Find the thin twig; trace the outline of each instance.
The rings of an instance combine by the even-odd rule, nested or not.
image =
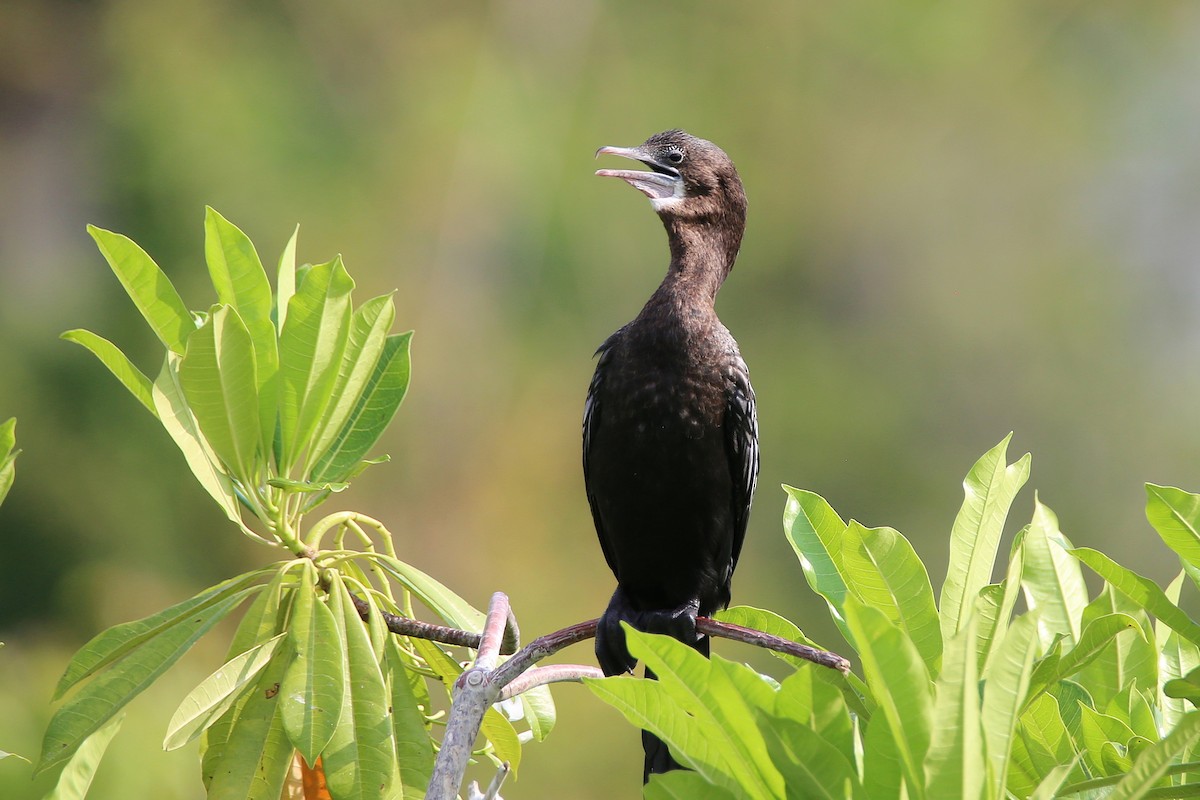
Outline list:
[[[532,667],[503,687],[500,693],[500,700],[508,700],[536,687],[556,682],[579,682],[584,678],[604,678],[603,672],[597,667],[572,664],[556,664],[543,667]]]
[[[794,656],[828,668],[835,669],[845,674],[851,670],[851,663],[842,656],[753,629],[704,617],[697,617],[696,630],[707,635],[739,641]]]
[[[398,635],[408,636],[425,639],[451,645],[462,646],[472,649],[479,649],[481,640],[480,634],[451,627],[433,624],[403,617],[380,610],[380,614],[389,631]],[[510,655],[517,650],[516,636],[510,634],[506,625],[505,636],[501,642],[500,655]],[[367,620],[370,612],[370,606],[366,601],[355,595],[351,595],[355,608],[362,619]]]

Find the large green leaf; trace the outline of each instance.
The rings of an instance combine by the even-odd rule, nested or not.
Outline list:
[[[219,457],[238,478],[250,485],[257,483],[259,467],[266,452],[262,450],[255,355],[251,336],[236,310],[227,304],[215,308],[206,322],[189,337],[185,356],[179,364],[179,375],[184,394],[204,436]]]
[[[942,637],[945,641],[955,634],[973,611],[975,598],[990,579],[1003,527],[1015,495],[1028,479],[1030,468],[1030,455],[1026,454],[1016,462],[1006,466],[1007,447],[1012,437],[1011,433],[980,458],[969,472],[963,484],[965,497],[952,529],[949,562],[939,601]]]
[[[343,710],[346,683],[343,641],[339,627],[329,606],[317,598],[313,581],[305,579],[295,592],[289,623],[289,636],[296,653],[281,684],[281,712],[284,729],[290,740],[309,765],[314,764],[332,738]]]
[[[774,765],[783,776],[786,798],[800,800],[839,800],[853,796],[858,787],[858,778],[852,765],[853,753],[844,753],[809,727],[787,718],[759,716],[759,729]]]
[[[412,332],[387,336],[380,356],[363,386],[353,409],[312,470],[312,481],[341,481],[353,476],[360,470],[367,454],[375,445],[394,416],[407,392],[410,375],[410,347]]]
[[[158,414],[152,395],[152,381],[136,367],[115,344],[100,336],[84,329],[72,329],[61,334],[59,338],[79,344],[91,352],[147,410],[157,418]]]
[[[1148,520],[1166,544],[1191,566],[1200,566],[1200,495],[1190,493],[1177,488],[1146,483],[1145,487],[1147,495],[1146,514]]]
[[[725,789],[709,782],[696,772],[675,770],[671,772],[653,775],[644,790],[644,800],[734,800],[735,796]]]
[[[1190,749],[1200,737],[1200,711],[1193,711],[1184,717],[1170,734],[1161,741],[1143,750],[1126,776],[1116,785],[1106,800],[1133,800],[1144,797],[1159,781],[1173,761]]]
[[[1095,774],[1104,775],[1116,774],[1105,763],[1103,755],[1103,746],[1107,743],[1118,746],[1123,750],[1134,735],[1133,731],[1123,722],[1117,718],[1096,711],[1088,706],[1084,705],[1080,707],[1083,752],[1085,761],[1090,765]]]
[[[1152,581],[1118,564],[1102,553],[1089,548],[1076,548],[1069,551],[1103,578],[1111,585],[1139,606],[1191,642],[1200,644],[1200,626],[1176,605],[1169,600],[1161,588]]]
[[[325,454],[345,424],[373,373],[384,350],[384,345],[395,316],[395,307],[390,294],[368,300],[353,313],[347,342],[329,403],[314,433],[313,442],[308,454],[308,464],[314,464]]]
[[[524,692],[520,695],[524,718],[533,736],[534,741],[544,741],[557,722],[557,712],[549,686],[543,685]]]
[[[292,656],[291,647],[280,647],[243,702],[230,708],[213,729],[226,728],[220,741],[205,750],[202,766],[202,778],[208,789],[207,800],[279,800],[284,782],[295,752],[283,729],[280,711],[279,693],[281,682]]]
[[[501,763],[507,762],[512,773],[516,775],[521,761],[522,751],[519,736],[511,721],[494,707],[490,707],[485,713],[480,725],[480,733],[485,737],[492,747],[492,754]]]
[[[276,291],[274,302],[273,314],[277,330],[281,334],[285,324],[288,304],[295,293],[297,282],[296,253],[299,226],[297,225],[279,258],[277,273]]]
[[[205,233],[205,252],[208,269],[220,303],[235,308],[250,335],[255,357],[261,440],[264,454],[270,451],[275,432],[278,361],[278,349],[276,331],[271,319],[272,293],[265,271],[252,242],[243,232],[210,207],[206,207]]]
[[[1167,691],[1171,683],[1190,675],[1200,666],[1200,646],[1188,641],[1159,622],[1156,626],[1156,638],[1160,654],[1160,673],[1158,706],[1161,713],[1163,730],[1173,730],[1181,719],[1192,709],[1189,703],[1178,694]],[[1166,590],[1167,598],[1178,604],[1185,575],[1182,571]],[[1196,678],[1193,704],[1200,704],[1200,673]]]
[[[397,772],[392,787],[400,791],[401,800],[418,800],[423,797],[434,766],[434,752],[424,713],[413,690],[413,685],[396,637],[390,637],[385,644],[385,663],[390,694],[392,731],[395,744]]]
[[[1038,631],[1043,648],[1047,647],[1057,634],[1064,636],[1068,647],[1078,641],[1082,631],[1083,610],[1088,604],[1087,590],[1078,561],[1067,552],[1072,546],[1066,536],[1059,531],[1056,515],[1036,498],[1032,522],[1024,538],[1023,546],[1024,552],[1022,581],[1027,607],[1038,612]]]
[[[925,567],[906,538],[891,528],[867,529],[852,520],[846,529],[842,551],[844,570],[848,585],[864,603],[884,612],[890,620],[904,629],[922,657],[932,677],[938,674],[942,653],[942,639],[932,589]]]
[[[170,720],[163,744],[164,750],[174,750],[189,743],[197,738],[238,700],[245,689],[252,684],[269,662],[280,645],[285,634],[279,634],[228,661],[204,680],[185,697]]]
[[[970,618],[945,648],[942,667],[935,683],[934,723],[928,751],[924,760],[924,773],[927,789],[931,797],[977,798],[982,796],[987,771],[984,756],[984,741],[980,726],[981,716],[975,618]]]
[[[36,772],[40,772],[67,760],[87,737],[91,735],[179,659],[206,632],[239,604],[250,590],[244,590],[197,610],[146,640],[86,685],[54,714],[43,738],[42,754]]]
[[[163,344],[174,353],[182,355],[185,351],[185,343],[195,326],[193,319],[172,283],[146,252],[128,237],[90,225],[87,229],[134,304]]]
[[[1141,630],[1136,620],[1126,614],[1113,613],[1099,616],[1088,621],[1077,644],[1063,655],[1048,656],[1040,662],[1034,672],[1031,682],[1029,699],[1058,681],[1070,677],[1086,667],[1103,654],[1115,637],[1128,631],[1140,636]]]
[[[42,800],[84,800],[96,771],[110,742],[120,728],[124,718],[123,712],[109,721],[86,739],[75,752],[61,772],[53,790],[45,796]]]
[[[249,535],[255,536],[241,518],[237,499],[229,476],[219,468],[218,458],[201,432],[196,419],[188,405],[178,375],[179,356],[168,353],[163,366],[152,388],[153,399],[161,422],[184,456],[187,464],[200,484],[218,504],[228,518]]]
[[[0,504],[5,499],[15,479],[15,460],[20,451],[15,449],[15,436],[16,418],[10,418],[0,425]]]
[[[194,614],[234,596],[244,597],[248,586],[261,578],[269,569],[258,569],[234,577],[208,588],[188,599],[140,620],[118,624],[99,633],[75,653],[59,681],[53,696],[56,701],[79,682],[123,657],[140,646],[174,627],[187,624]]]
[[[345,693],[341,715],[323,756],[323,764],[332,800],[375,800],[387,796],[395,768],[395,755],[388,712],[388,692],[365,627],[349,598],[346,587],[335,572],[330,587],[330,605],[344,648]]]
[[[1003,798],[1014,737],[1020,713],[1026,701],[1037,643],[1035,618],[1027,613],[1013,622],[1004,638],[994,650],[994,658],[989,660],[983,693],[981,718],[990,770],[991,786],[990,796]]]
[[[784,514],[785,533],[796,553],[809,586],[827,601],[835,620],[845,633],[842,612],[843,603],[849,592],[843,570],[842,549],[846,524],[823,498],[811,492],[784,486],[788,498]]]
[[[1113,588],[1112,584],[1106,584],[1100,594],[1084,611],[1085,630],[1102,617],[1119,614],[1132,619],[1138,624],[1128,633],[1113,637],[1107,644],[1101,645],[1100,652],[1076,669],[1075,680],[1086,687],[1094,705],[1102,708],[1127,686],[1136,681],[1139,686],[1155,686],[1158,682],[1158,652],[1147,614],[1135,601]]]
[[[355,285],[338,257],[333,261],[310,269],[287,306],[286,318],[280,338],[280,395],[279,414],[281,442],[279,471],[285,477],[310,439],[329,402],[347,341],[352,311],[350,295]]]
[[[872,727],[884,723],[890,731],[913,798],[925,798],[923,762],[929,747],[933,715],[933,698],[928,673],[918,651],[903,630],[890,621],[883,612],[862,604],[853,598],[848,598],[845,605],[846,621],[878,710],[871,723]]]

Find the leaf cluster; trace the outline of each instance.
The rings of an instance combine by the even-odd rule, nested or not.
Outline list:
[[[936,598],[925,567],[907,540],[895,530],[845,522],[820,496],[790,487],[784,525],[810,587],[822,597],[847,644],[857,653],[858,671],[845,676],[804,663],[779,682],[715,655],[709,662],[672,639],[629,631],[631,651],[660,678],[656,683],[623,677],[588,682],[593,691],[638,725],[664,739],[692,771],[656,776],[647,787],[647,798],[935,798],[1186,797],[1200,792],[1200,767],[1194,751],[1200,736],[1200,627],[1178,605],[1184,581],[1200,582],[1200,495],[1148,484],[1146,515],[1164,543],[1181,558],[1182,572],[1165,590],[1092,549],[1072,547],[1051,510],[1035,498],[1033,518],[1015,537],[1001,582],[991,583],[1003,528],[1014,498],[1029,477],[1030,456],[1006,463],[1007,438],[977,461],[964,482],[965,498],[951,531],[949,572]],[[809,643],[792,623],[759,609],[733,608],[722,618]],[[1104,580],[1100,592],[1091,596],[1083,578],[1084,565]]]

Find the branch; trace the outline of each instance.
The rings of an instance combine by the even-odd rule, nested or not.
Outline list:
[[[481,644],[482,635],[456,628],[428,623],[399,616],[379,609],[379,613],[389,631],[398,635],[414,637],[478,650]],[[519,648],[519,632],[515,621],[510,612],[499,651],[500,655],[511,655]],[[368,620],[370,614],[371,606],[364,600],[351,593],[351,598],[357,612],[364,621]]]
[[[825,667],[838,670],[844,674],[849,673],[851,666],[849,661],[839,655],[754,629],[705,617],[697,617],[696,626],[699,632],[712,636],[734,640],[797,657]]]

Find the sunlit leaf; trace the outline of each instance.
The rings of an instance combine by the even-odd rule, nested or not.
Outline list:
[[[848,598],[845,607],[847,624],[878,710],[872,721],[872,727],[884,721],[890,731],[913,797],[924,797],[924,771],[922,765],[929,747],[933,714],[933,699],[928,674],[917,650],[905,633],[880,611],[861,604],[853,598]]]
[[[849,592],[843,570],[842,549],[846,524],[825,500],[814,493],[785,486],[788,498],[784,514],[785,532],[800,561],[801,566],[810,587],[827,601],[834,618],[845,635],[842,609],[845,598]]]
[[[15,436],[16,418],[10,418],[0,425],[0,503],[2,503],[10,490],[15,478],[15,460],[20,451],[15,449]]]
[[[86,685],[55,713],[44,735],[41,758],[36,769],[39,773],[68,759],[86,738],[96,731],[128,702],[139,694],[180,658],[205,633],[241,602],[249,590],[244,591],[197,609],[186,617],[159,631],[131,650],[110,669],[102,673]]]
[[[336,573],[330,587],[330,608],[345,648],[345,694],[340,718],[322,757],[329,790],[335,800],[375,800],[387,796],[395,768],[395,755],[388,712],[388,695],[379,663],[376,659],[365,627],[349,598],[346,588]]]
[[[232,306],[223,305],[216,308],[205,323],[190,336],[184,357],[179,364],[179,379],[189,406],[205,438],[222,461],[244,482],[253,485],[263,453],[260,424],[255,355],[251,336],[236,310]]]
[[[1045,648],[1056,635],[1065,635],[1068,649],[1079,639],[1082,631],[1082,614],[1089,600],[1078,561],[1067,552],[1073,545],[1059,529],[1057,518],[1051,510],[1035,498],[1035,508],[1032,522],[1024,538],[1024,556],[1021,582],[1028,608],[1038,612],[1039,637]]]
[[[1098,712],[1087,706],[1081,706],[1081,729],[1083,734],[1084,758],[1099,775],[1115,774],[1103,761],[1102,746],[1110,742],[1123,748],[1134,735],[1133,731],[1122,721],[1114,717]]]
[[[400,791],[402,800],[417,800],[423,797],[433,769],[434,753],[424,713],[414,692],[408,670],[395,637],[390,637],[385,644],[385,660],[392,712],[391,718],[393,738],[395,743],[397,771],[394,788]]]
[[[556,722],[557,716],[556,707],[549,686],[543,685],[524,692],[519,696],[523,707],[524,716],[535,741],[543,741],[549,734]]]
[[[973,611],[974,601],[979,592],[990,580],[1003,527],[1015,495],[1028,479],[1030,468],[1029,453],[1006,467],[1007,447],[1012,437],[1011,433],[979,459],[969,472],[964,482],[965,498],[952,528],[949,562],[939,601],[942,636],[944,641],[953,636]]]
[[[410,376],[410,347],[412,332],[387,336],[380,356],[362,388],[356,403],[339,430],[312,470],[311,475],[312,480],[342,481],[359,471],[364,458],[375,445],[394,416],[406,394]]]
[[[277,273],[276,292],[274,300],[273,316],[278,333],[282,333],[285,324],[288,304],[295,293],[297,282],[296,253],[299,226],[297,225],[279,258]]]
[[[184,456],[189,468],[200,484],[218,504],[227,517],[249,535],[256,536],[241,519],[237,500],[229,476],[220,469],[216,455],[204,437],[184,395],[177,371],[179,357],[169,353],[152,388],[152,396],[161,422]]]
[[[1192,747],[1200,736],[1200,711],[1192,711],[1180,720],[1175,729],[1161,741],[1147,748],[1138,756],[1129,772],[1114,788],[1106,800],[1134,800],[1145,796],[1148,791],[1157,784],[1173,761]]]
[[[202,767],[203,780],[208,789],[207,800],[278,800],[295,752],[283,729],[279,701],[280,684],[292,657],[291,647],[280,647],[242,702],[231,707],[218,724],[224,723],[228,729],[219,747],[211,747],[205,751]]]
[[[844,573],[853,592],[866,604],[885,613],[889,619],[904,629],[922,657],[932,677],[938,674],[942,654],[942,641],[937,610],[927,572],[909,542],[895,530],[888,528],[868,529],[851,520],[845,532],[842,553]]]
[[[852,763],[853,753],[844,753],[809,727],[786,718],[759,717],[759,729],[768,749],[772,762],[784,778],[787,797],[833,800],[852,797],[859,783]]]
[[[1153,582],[1118,564],[1102,553],[1089,548],[1076,548],[1069,551],[1123,594],[1191,642],[1200,644],[1200,626],[1168,599],[1164,592]]]
[[[644,790],[644,800],[734,800],[735,796],[725,789],[707,782],[701,775],[694,772],[677,770],[671,772],[653,775]]]
[[[278,352],[276,331],[271,319],[272,293],[265,271],[252,242],[243,232],[210,207],[206,207],[205,253],[208,269],[220,303],[233,307],[248,331],[254,351],[257,381],[256,385],[259,410],[261,443],[264,454],[269,451],[275,434]]]
[[[60,334],[60,338],[79,344],[91,352],[147,410],[157,418],[158,414],[153,401],[151,380],[132,363],[119,348],[107,339],[84,329],[73,329]]]
[[[1035,618],[1027,613],[1014,621],[1003,640],[994,649],[985,674],[981,719],[987,755],[990,764],[991,796],[1003,797],[1014,737],[1021,710],[1025,705],[1037,643]]]
[[[306,446],[329,401],[347,340],[351,317],[351,295],[354,285],[339,257],[329,263],[312,267],[288,304],[286,318],[280,338],[280,398],[279,411],[281,446],[280,472],[286,476],[301,450]]]
[[[62,770],[54,788],[42,800],[84,800],[96,771],[110,742],[121,726],[125,715],[121,713],[110,720],[87,738],[79,747]]]
[[[1194,566],[1200,566],[1200,496],[1177,488],[1146,483],[1147,502],[1145,512],[1148,520],[1166,544],[1188,563]]]
[[[291,616],[289,622],[289,637],[295,649],[295,655],[281,683],[281,712],[284,729],[294,746],[308,763],[315,763],[331,739],[342,713],[346,682],[345,663],[340,629],[329,606],[318,599],[312,581],[306,578],[294,593]]]
[[[198,738],[208,726],[226,712],[264,669],[280,645],[284,634],[279,634],[228,661],[204,680],[186,696],[172,717],[162,747],[169,751],[183,746]]]
[[[56,687],[53,697],[56,701],[79,682],[123,657],[141,645],[176,626],[188,624],[194,614],[237,595],[239,599],[245,596],[246,587],[262,578],[267,570],[261,569],[245,573],[210,587],[188,599],[140,620],[118,624],[99,633],[76,652],[66,668]]]
[[[184,354],[186,341],[195,327],[193,319],[172,283],[145,251],[128,237],[90,225],[86,228],[134,304],[162,343],[173,352],[180,355]]]
[[[936,679],[932,732],[929,747],[924,759],[924,774],[928,791],[932,797],[951,797],[974,798],[982,796],[986,772],[983,737],[980,726],[981,709],[976,640],[976,618],[969,618],[954,639],[947,643],[943,655],[942,668]]]

